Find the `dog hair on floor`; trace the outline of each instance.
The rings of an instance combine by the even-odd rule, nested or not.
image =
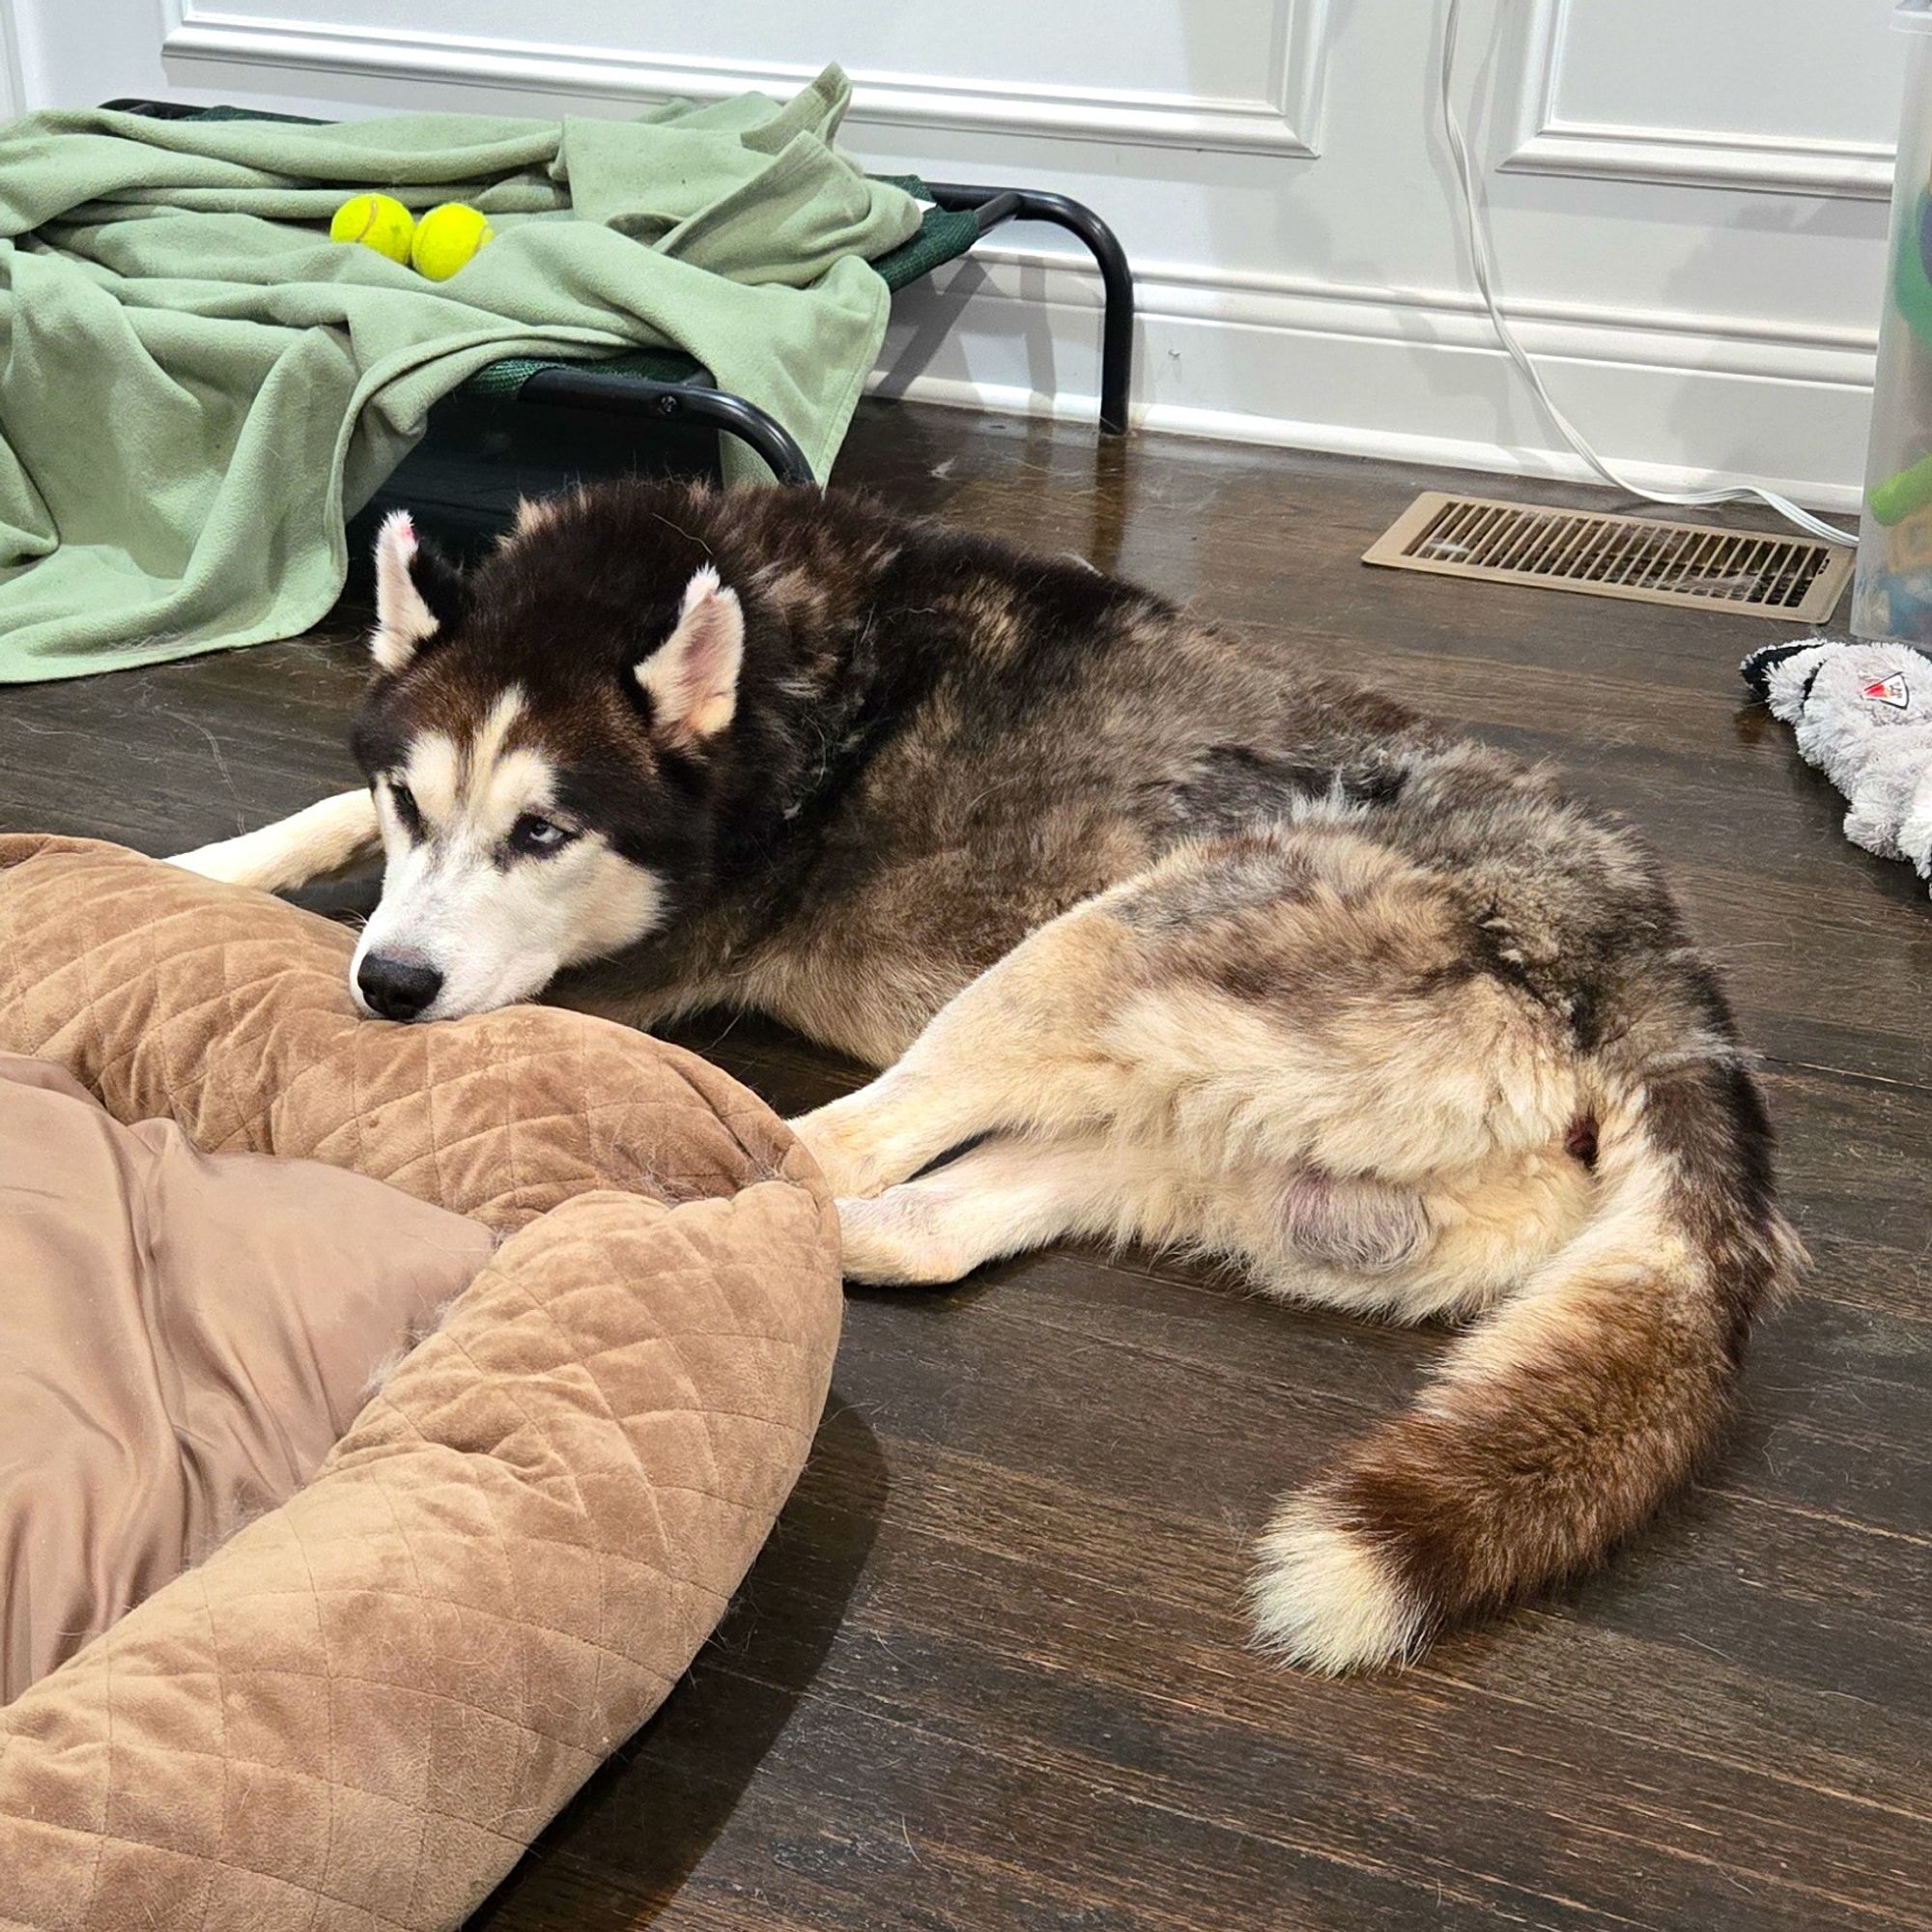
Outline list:
[[[352,734],[369,786],[177,863],[270,891],[382,852],[385,883],[351,970],[365,1011],[433,1021],[544,993],[649,1026],[713,1004],[757,1009],[884,1070],[867,1087],[795,1122],[837,1194],[851,1279],[943,1284],[996,1257],[1073,1236],[1226,1258],[1268,1293],[1406,1321],[1444,1315],[1467,1323],[1418,1400],[1286,1501],[1261,1545],[1252,1606],[1261,1638],[1299,1663],[1333,1671],[1401,1661],[1442,1626],[1597,1563],[1685,1481],[1719,1435],[1753,1310],[1802,1259],[1773,1198],[1770,1129],[1713,971],[1693,951],[1658,867],[1620,823],[1567,797],[1554,780],[1312,665],[1285,637],[1239,639],[1089,566],[895,516],[862,496],[623,482],[526,507],[496,554],[459,571],[396,516],[379,540],[375,676]]]

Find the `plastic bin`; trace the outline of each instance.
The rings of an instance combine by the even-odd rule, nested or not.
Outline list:
[[[1886,296],[1880,328],[1877,372],[1851,627],[1860,638],[1932,645],[1932,0],[1905,0],[1894,15],[1895,26],[1907,32],[1905,87],[1892,199]]]

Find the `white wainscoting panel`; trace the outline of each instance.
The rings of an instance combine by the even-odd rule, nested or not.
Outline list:
[[[1326,0],[1231,0],[1182,11],[1167,0],[1115,0],[1100,36],[1089,8],[1038,8],[1016,39],[1012,9],[880,8],[876,0],[847,0],[774,13],[756,57],[723,57],[703,43],[717,14],[666,14],[648,50],[610,38],[613,24],[605,0],[561,0],[544,12],[545,38],[529,38],[530,10],[519,0],[472,0],[461,10],[461,33],[397,26],[386,0],[332,0],[326,17],[291,18],[275,8],[169,1],[164,56],[323,73],[433,81],[482,77],[591,100],[714,99],[753,88],[783,95],[816,72],[827,49],[861,43],[886,66],[850,64],[863,117],[883,124],[1037,132],[1101,141],[1312,156],[1320,67],[1314,55]],[[936,52],[948,62],[948,71],[920,71]]]
[[[1901,43],[1879,8],[1768,9],[1757,0],[1620,0],[1614,8],[1564,0],[1527,0],[1526,74],[1519,142],[1502,165],[1516,169],[1765,191],[1883,198],[1889,193]],[[1777,29],[1776,61],[1743,57],[1770,26]]]

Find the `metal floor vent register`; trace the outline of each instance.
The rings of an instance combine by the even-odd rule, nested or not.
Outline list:
[[[1601,514],[1425,492],[1363,556],[1368,563],[1497,582],[1509,582],[1667,605],[1707,608],[1798,622],[1823,622],[1831,615],[1852,569],[1853,552],[1822,542],[1614,514]]]

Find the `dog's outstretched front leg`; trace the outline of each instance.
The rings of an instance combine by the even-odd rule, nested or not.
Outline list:
[[[367,788],[333,796],[267,827],[172,858],[168,863],[209,878],[272,892],[284,891],[350,869],[381,849],[381,832],[373,798]]]
[[[1114,1120],[1132,1070],[1104,1043],[1103,1033],[1130,978],[1124,965],[1132,941],[1105,906],[1090,902],[1039,928],[942,1008],[896,1064],[867,1086],[792,1122],[840,1198],[862,1199],[905,1179],[937,1157],[984,1133],[1006,1129],[1058,1138],[1090,1130]]]

